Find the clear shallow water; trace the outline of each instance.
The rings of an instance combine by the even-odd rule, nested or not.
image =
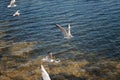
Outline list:
[[[53,54],[57,54],[61,53],[66,54],[72,53],[71,52],[75,54],[79,53],[83,53],[87,54],[89,53],[93,53],[99,56],[102,56],[110,58],[120,59],[120,1],[118,0],[108,0],[110,1],[104,0],[71,0],[67,1],[63,0],[25,0],[27,1],[21,0],[16,0],[17,7],[13,8],[7,8],[8,3],[9,5],[9,0],[1,0],[0,3],[0,32],[1,32],[0,36],[0,40],[7,42],[8,41],[13,41],[13,43],[24,42],[30,42],[34,41],[38,43],[36,45],[33,49],[33,56],[46,54],[46,52],[50,50],[51,51],[55,53]],[[73,39],[69,40],[67,40],[63,39],[63,35],[61,33],[55,26],[55,24],[59,24],[66,27],[70,22],[71,26],[71,31],[74,37]],[[17,17],[13,17],[12,14],[19,9],[21,14],[21,15]]]

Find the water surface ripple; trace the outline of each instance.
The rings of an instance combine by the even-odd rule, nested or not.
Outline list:
[[[39,43],[33,48],[33,53],[37,54],[38,55],[45,54],[47,53],[45,52],[50,50],[54,52],[54,54],[62,53],[66,53],[66,51],[70,53],[70,51],[77,51],[78,53],[82,52],[87,54],[89,53],[93,53],[99,56],[102,56],[110,58],[120,59],[120,1],[118,0],[71,0],[67,1],[63,0],[16,0],[16,2],[17,6],[13,8],[7,8],[8,3],[9,5],[9,0],[0,0],[0,40],[7,42],[8,41],[13,41],[14,43],[23,42],[30,42],[35,41]],[[74,36],[74,38],[70,40],[67,40],[63,39],[63,35],[60,32],[55,26],[56,23],[62,25],[66,27],[70,22],[71,26],[71,31]],[[17,17],[13,17],[12,14],[19,9],[21,14],[21,15]]]

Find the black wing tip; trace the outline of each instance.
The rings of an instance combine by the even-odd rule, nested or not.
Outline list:
[[[60,27],[60,25],[58,24],[54,24],[57,26],[55,27]]]
[[[54,24],[57,26],[59,26],[59,24]]]

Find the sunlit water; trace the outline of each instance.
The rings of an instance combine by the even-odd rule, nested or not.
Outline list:
[[[16,2],[17,6],[13,8],[7,8],[7,5],[9,5],[9,0],[0,0],[0,32],[1,32],[0,36],[0,40],[4,41],[5,42],[12,41],[13,43],[24,42],[37,42],[32,51],[34,57],[35,56],[42,55],[46,55],[47,50],[48,51],[52,51],[53,53],[58,55],[59,53],[66,54],[66,58],[70,53],[78,54],[76,53],[82,53],[86,54],[93,53],[99,56],[103,56],[109,58],[111,58],[120,59],[120,0],[16,0]],[[61,33],[58,28],[55,27],[55,24],[59,24],[65,27],[70,23],[71,25],[71,30],[72,34],[74,37],[72,39],[68,40],[64,39],[62,34]],[[16,10],[20,10],[21,15],[17,17],[12,16]]]

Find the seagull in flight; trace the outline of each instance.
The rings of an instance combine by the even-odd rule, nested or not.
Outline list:
[[[11,7],[16,7],[15,3],[16,1],[15,0],[11,0],[10,4],[7,6],[8,8]]]
[[[14,16],[19,16],[20,14],[18,9],[13,15]]]
[[[56,28],[57,26],[61,31],[63,33],[64,37],[65,38],[69,39],[73,37],[70,30],[71,30],[70,25],[71,24],[68,24],[68,28],[66,29],[61,26],[58,24],[56,24]]]

